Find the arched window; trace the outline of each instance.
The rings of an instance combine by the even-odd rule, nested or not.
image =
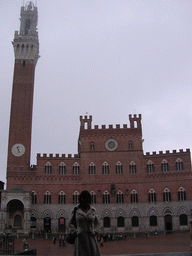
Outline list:
[[[91,204],[96,204],[96,193],[93,191],[90,192],[91,196]]]
[[[168,162],[164,159],[161,163],[161,171],[164,172],[168,172],[169,170],[169,166]]]
[[[133,174],[136,173],[136,165],[134,161],[132,161],[129,166],[129,172]]]
[[[46,191],[44,195],[44,204],[51,204],[51,193],[48,191]]]
[[[108,191],[105,191],[103,194],[103,203],[105,204],[109,204],[110,202],[110,195]]]
[[[89,166],[89,174],[95,174],[95,165],[92,161]]]
[[[78,202],[79,192],[77,191],[76,190],[73,194],[73,204],[78,204]]]
[[[102,173],[105,174],[109,174],[109,166],[107,162],[104,162],[102,168]]]
[[[147,166],[147,172],[150,173],[154,173],[154,165],[152,161],[148,161]]]
[[[183,166],[183,162],[179,157],[176,161],[176,171],[183,171],[184,170]]]
[[[133,190],[131,193],[131,203],[137,203],[138,201],[138,195],[136,190]]]
[[[51,174],[52,172],[52,166],[50,162],[47,162],[45,166],[45,174]]]
[[[61,164],[60,162],[59,169],[59,174],[62,175],[66,174],[66,165],[62,162]]]
[[[116,174],[122,174],[123,173],[122,166],[121,162],[117,162],[116,167]]]
[[[36,218],[35,217],[31,217],[31,228],[36,228]]]
[[[116,195],[116,202],[119,203],[124,203],[124,199],[123,192],[120,190],[119,190]]]
[[[164,202],[168,202],[171,201],[171,193],[169,189],[167,188],[165,188],[163,194],[163,198]]]
[[[105,228],[109,228],[111,225],[111,221],[110,217],[104,217],[103,222],[103,227]]]
[[[150,217],[150,226],[152,227],[157,226],[157,216],[153,215],[151,216]]]
[[[31,192],[32,198],[32,204],[37,204],[37,196],[35,191],[33,191]]]
[[[78,175],[80,170],[80,167],[78,163],[77,162],[73,164],[73,175]]]
[[[131,150],[133,149],[133,143],[134,142],[130,141],[128,143],[128,149]]]
[[[156,194],[154,190],[152,189],[151,189],[148,194],[149,202],[153,203],[156,202]]]
[[[95,151],[95,144],[96,143],[92,142],[90,144],[90,149],[91,151]]]
[[[27,35],[29,30],[30,30],[30,20],[28,18],[25,23],[25,35]]]
[[[180,225],[183,226],[187,226],[188,224],[188,216],[186,214],[182,214],[179,216],[180,220]]]
[[[180,187],[178,191],[178,201],[185,201],[186,199],[186,190],[185,192],[184,188]]]
[[[124,221],[124,217],[123,216],[119,216],[117,219],[117,227],[124,227],[125,225]]]
[[[62,191],[61,191],[58,196],[58,204],[65,204],[65,193]]]
[[[139,227],[139,220],[138,216],[133,216],[132,219],[132,227]]]

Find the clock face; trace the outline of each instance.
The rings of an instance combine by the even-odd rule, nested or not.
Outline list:
[[[118,146],[118,142],[114,139],[109,139],[105,142],[105,146],[107,150],[111,151],[115,151],[116,150]]]
[[[25,148],[23,144],[19,143],[18,143],[14,145],[13,144],[12,150],[11,150],[13,155],[17,157],[18,157],[22,156],[25,152]]]

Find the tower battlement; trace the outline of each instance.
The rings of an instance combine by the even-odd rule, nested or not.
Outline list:
[[[141,114],[138,115],[138,118],[136,114],[133,115],[133,117],[130,113],[129,117],[130,125],[131,128],[135,128],[134,123],[135,125],[135,121],[137,125],[137,128],[141,128]]]
[[[37,158],[46,158],[51,159],[49,158],[54,159],[59,159],[57,158],[62,159],[70,159],[79,158],[79,155],[77,154],[73,154],[75,155],[70,154],[66,155],[67,154],[61,154],[61,155],[56,153],[55,155],[52,153],[47,154],[45,153],[42,154],[38,153],[37,156]]]
[[[101,125],[101,128],[99,128],[99,125],[94,125],[94,128],[92,129],[92,117],[90,114],[89,118],[86,114],[83,118],[83,116],[80,116],[80,129],[82,130],[87,129],[96,130],[104,130],[109,129],[107,130],[118,129],[141,129],[141,114],[138,115],[138,117],[135,113],[132,117],[131,113],[129,116],[130,126],[129,128],[127,124],[123,124],[123,127],[120,126],[120,124],[117,124],[114,126],[111,124],[108,125],[108,127],[105,125]],[[136,122],[136,126],[135,124]],[[87,123],[87,127],[86,125]]]
[[[181,155],[182,154],[187,154],[185,153],[189,154],[190,153],[190,149],[188,147],[185,152],[183,149],[179,149],[179,151],[175,150],[171,150],[173,151],[171,152],[168,150],[164,151],[166,152],[161,151],[160,150],[158,154],[156,151],[151,152],[153,153],[151,155],[150,152],[145,152],[147,153],[143,156],[145,157],[149,157],[147,156],[153,157],[158,156],[156,157],[161,156],[166,156],[166,155],[168,156],[177,154]]]

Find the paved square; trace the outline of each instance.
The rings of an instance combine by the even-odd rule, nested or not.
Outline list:
[[[101,248],[101,255],[116,255],[131,254],[129,255],[138,254],[144,254],[157,253],[180,252],[190,252],[190,233],[185,233],[183,234],[177,234],[164,236],[144,238],[134,238],[121,241],[112,241],[104,243],[104,247]],[[37,256],[43,255],[48,256],[59,255],[70,256],[72,255],[73,245],[59,246],[58,241],[54,245],[52,240],[37,239],[33,240],[28,238],[29,249],[37,249]],[[22,239],[15,239],[15,252],[22,251]]]

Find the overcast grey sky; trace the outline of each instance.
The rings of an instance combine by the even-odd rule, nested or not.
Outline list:
[[[143,146],[144,152],[167,150],[192,148],[192,44],[192,0],[63,0],[38,0],[37,4],[39,16],[38,25],[41,57],[38,61],[36,68],[33,117],[32,154],[31,164],[36,164],[36,153],[69,153],[73,154],[77,153],[77,142],[79,131],[79,116],[87,113],[93,116],[93,125],[112,124],[129,124],[128,114],[142,114],[142,122],[144,142]],[[0,0],[0,94],[0,135],[0,179],[5,182],[10,109],[14,60],[14,54],[11,42],[14,37],[14,31],[20,29],[20,9],[23,4],[23,0]]]

